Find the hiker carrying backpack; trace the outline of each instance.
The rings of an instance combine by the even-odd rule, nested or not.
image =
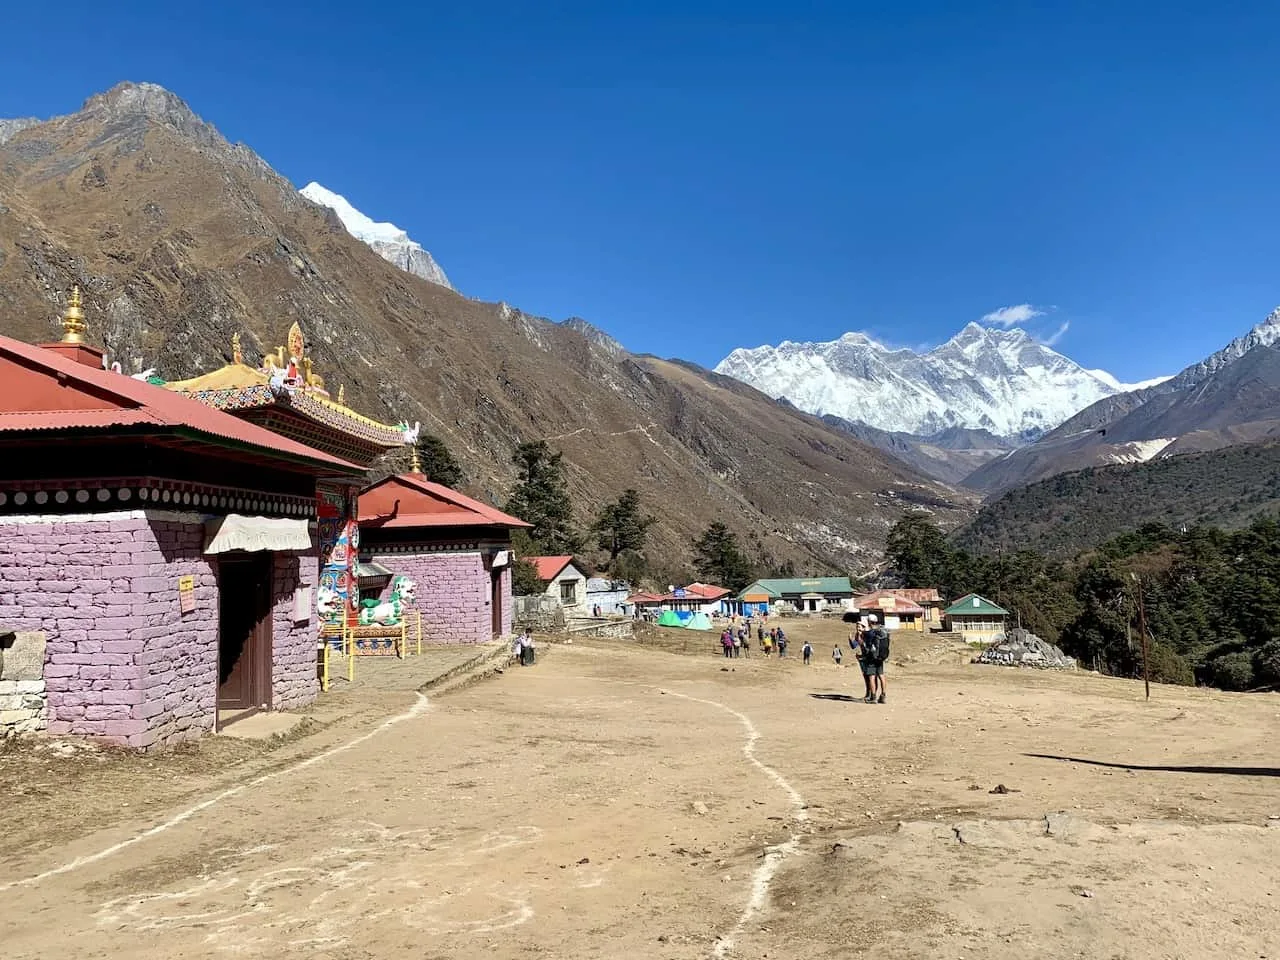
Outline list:
[[[866,638],[868,651],[875,662],[881,664],[887,661],[890,654],[890,634],[881,626],[875,626],[868,634]]]

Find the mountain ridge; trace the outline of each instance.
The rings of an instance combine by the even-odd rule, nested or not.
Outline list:
[[[1187,366],[1171,379],[1132,393],[1112,396],[1090,405],[1032,444],[981,467],[963,483],[987,496],[1084,466],[1098,466],[1121,461],[1136,453],[1164,457],[1203,451],[1280,435],[1280,311],[1279,307],[1260,322],[1205,359]]]
[[[312,181],[298,191],[303,197],[334,212],[345,229],[355,237],[367,244],[385,259],[405,271],[447,288],[454,289],[443,269],[420,243],[411,239],[406,232],[392,223],[375,221],[357,209],[343,196],[327,189],[316,181]]]
[[[716,372],[734,376],[776,398],[784,396],[799,408],[818,415],[831,415],[887,432],[925,437],[953,427],[984,430],[999,437],[1024,441],[1038,437],[1096,400],[1119,393],[1125,386],[1111,376],[1090,371],[1038,341],[1019,328],[997,329],[970,322],[948,341],[925,352],[889,347],[862,332],[850,332],[831,342],[784,341],[776,347],[737,348],[716,366]]]

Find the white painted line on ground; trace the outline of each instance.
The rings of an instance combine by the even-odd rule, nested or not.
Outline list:
[[[177,826],[223,801],[262,784],[300,771],[362,744],[398,723],[421,715],[429,705],[427,697],[418,692],[418,699],[410,709],[385,721],[373,730],[285,768],[262,775],[247,782],[227,789],[177,814],[165,821],[96,853],[78,858],[46,871],[32,876],[0,885],[0,893],[14,888],[34,885],[45,879],[74,871],[87,865],[101,861],[125,849]]]
[[[786,842],[766,848],[765,855],[753,874],[748,900],[733,930],[718,938],[711,955],[718,960],[727,956],[751,919],[764,909],[772,880],[784,859],[799,851],[799,833],[794,831]],[[672,690],[663,690],[666,694],[721,709],[737,718],[748,734],[742,749],[744,757],[767,776],[786,793],[794,809],[793,818],[797,823],[808,819],[805,801],[801,795],[778,771],[761,761],[755,754],[755,747],[761,735],[748,715],[720,702],[692,696]]]
[[[802,796],[778,771],[761,761],[755,754],[755,747],[760,738],[760,733],[748,715],[718,701],[692,696],[644,682],[578,675],[569,677],[543,677],[535,675],[536,679],[575,679],[647,687],[657,690],[661,693],[716,708],[731,714],[742,724],[747,734],[742,750],[743,756],[786,793],[794,809],[793,819],[796,823],[808,820],[807,805]],[[800,834],[794,831],[786,842],[766,848],[762,862],[753,873],[750,892],[746,905],[732,931],[718,938],[712,952],[713,959],[721,960],[733,950],[737,939],[754,916],[764,909],[770,885],[783,860],[799,851]]]

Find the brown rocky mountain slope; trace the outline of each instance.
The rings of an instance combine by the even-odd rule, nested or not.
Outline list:
[[[801,570],[861,568],[878,556],[885,531],[907,502],[928,504],[945,524],[961,519],[971,502],[892,459],[741,384],[688,365],[626,354],[581,323],[560,326],[499,304],[477,302],[398,270],[346,233],[332,214],[306,200],[247,147],[229,144],[173,94],[152,85],[124,84],[88,100],[78,113],[40,123],[0,127],[0,332],[35,342],[51,337],[63,294],[75,282],[84,287],[91,334],[129,371],[154,367],[165,379],[188,377],[228,361],[231,335],[239,330],[250,362],[282,341],[290,322],[300,320],[318,370],[333,390],[344,384],[349,405],[382,419],[416,421],[443,438],[465,466],[472,493],[502,502],[513,480],[510,454],[518,442],[545,437],[565,455],[579,518],[632,484],[659,520],[650,552],[662,572],[677,575],[688,562],[690,541],[714,518],[761,542],[760,555],[793,560]]]

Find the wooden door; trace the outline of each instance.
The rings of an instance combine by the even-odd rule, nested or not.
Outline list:
[[[502,635],[502,569],[491,570],[491,615],[492,621],[491,625],[493,636],[498,637]]]
[[[269,552],[233,556],[224,555],[219,562],[219,682],[217,704],[219,710],[251,710],[271,705],[271,572],[272,556]]]

